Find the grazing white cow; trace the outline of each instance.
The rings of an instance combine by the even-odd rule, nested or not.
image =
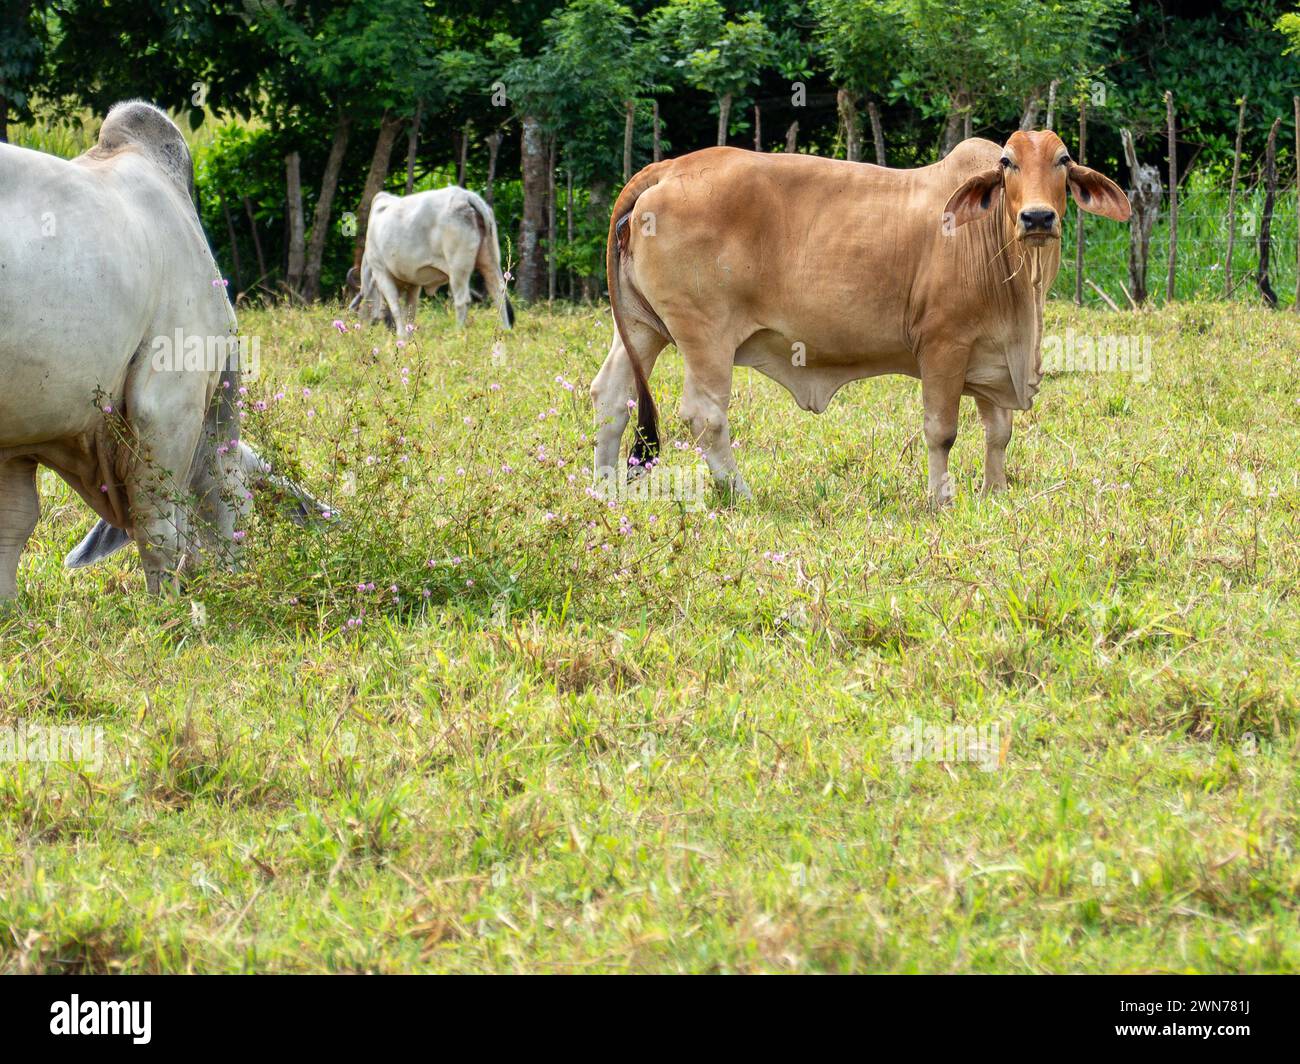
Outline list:
[[[52,468],[92,507],[102,520],[66,561],[71,566],[88,564],[135,540],[151,592],[160,592],[205,552],[230,554],[252,482],[271,477],[268,466],[240,440],[236,398],[240,380],[235,318],[192,201],[192,161],[180,131],[159,109],[135,100],[115,106],[104,121],[96,147],[70,161],[0,143],[0,392],[0,600],[15,596],[18,559],[38,519],[37,466]],[[305,505],[311,498],[282,482]]]
[[[360,289],[351,306],[368,305],[370,321],[376,319],[382,311],[376,292],[391,312],[399,333],[405,333],[407,321],[414,319],[421,287],[431,295],[441,286],[449,283],[459,325],[465,325],[470,297],[470,276],[478,268],[506,329],[513,326],[514,316],[501,266],[497,229],[493,212],[481,197],[463,188],[451,186],[402,197],[380,192],[372,202],[360,275],[350,272],[349,281]]]

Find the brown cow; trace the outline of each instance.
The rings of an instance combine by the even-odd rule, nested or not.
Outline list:
[[[673,341],[685,360],[685,384],[681,413],[719,485],[742,498],[751,494],[736,466],[726,421],[734,365],[752,366],[787,387],[802,408],[820,413],[845,382],[891,372],[921,379],[931,501],[940,506],[954,497],[948,466],[962,394],[974,396],[986,429],[985,492],[1003,489],[1012,409],[1028,409],[1041,381],[1040,347],[1045,296],[1059,269],[1061,223],[1068,188],[1081,209],[1123,222],[1130,217],[1129,201],[1111,179],[1075,163],[1055,132],[1015,132],[1003,148],[987,140],[966,140],[940,163],[909,171],[800,155],[762,154],[716,147],[646,167],[624,188],[613,209],[606,259],[616,331],[610,352],[591,389],[599,423],[594,464],[597,479],[612,477],[633,396],[637,399],[638,431],[629,461],[633,476],[658,452],[657,415],[646,383],[661,348]]]

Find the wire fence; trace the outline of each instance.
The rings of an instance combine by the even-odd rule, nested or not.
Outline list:
[[[1225,264],[1228,240],[1228,190],[1194,184],[1180,192],[1178,204],[1175,294],[1177,300],[1226,298]],[[1130,306],[1123,287],[1130,287],[1128,266],[1130,227],[1085,215],[1084,305],[1104,306],[1104,301],[1086,282],[1097,284],[1121,309]],[[1232,298],[1256,302],[1263,301],[1255,280],[1259,262],[1258,239],[1264,216],[1265,189],[1238,189],[1232,262]],[[1271,224],[1269,279],[1282,307],[1294,299],[1297,267],[1297,202],[1295,188],[1278,189]],[[1169,242],[1168,198],[1166,194],[1151,236],[1146,278],[1150,303],[1165,303]],[[1075,256],[1078,210],[1068,210],[1063,235],[1061,268],[1051,294],[1055,298],[1073,299],[1075,287]]]

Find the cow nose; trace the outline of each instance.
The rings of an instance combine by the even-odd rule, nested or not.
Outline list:
[[[1049,209],[1021,210],[1020,218],[1026,232],[1039,231],[1051,231],[1053,227],[1056,217],[1055,211]]]

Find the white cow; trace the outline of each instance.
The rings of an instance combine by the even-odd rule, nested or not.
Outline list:
[[[372,202],[360,275],[350,272],[349,281],[360,289],[351,306],[365,305],[372,321],[382,312],[377,293],[390,310],[399,333],[406,333],[406,321],[414,319],[421,287],[431,294],[449,282],[459,325],[465,325],[470,297],[470,276],[477,268],[497,307],[504,328],[511,328],[515,317],[502,272],[496,223],[492,211],[482,198],[467,189],[451,186],[402,197],[380,192]]]
[[[0,460],[0,600],[15,596],[18,559],[38,519],[37,466],[52,468],[98,513],[102,520],[66,561],[71,566],[88,564],[135,540],[151,592],[160,592],[204,553],[231,554],[252,482],[270,477],[266,464],[238,438],[239,361],[232,357],[236,320],[192,202],[192,161],[180,131],[159,109],[135,100],[115,106],[104,121],[96,146],[72,162],[0,143]],[[310,498],[285,484],[305,504]]]

